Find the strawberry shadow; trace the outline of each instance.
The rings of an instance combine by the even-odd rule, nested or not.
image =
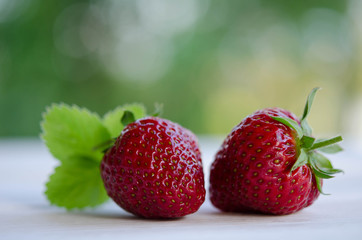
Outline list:
[[[114,219],[131,221],[146,222],[162,222],[179,221],[185,218],[182,217],[178,218],[145,218],[138,216],[136,216],[126,212],[109,212],[111,211],[103,212],[95,212],[89,211],[80,212],[82,211],[78,211],[76,212],[67,212],[67,214],[72,214],[72,215],[89,217],[103,219]]]
[[[66,210],[62,208],[57,207],[46,204],[27,204],[27,206],[38,212],[42,214],[48,218],[54,220],[62,219],[61,222],[69,217],[73,219],[76,217],[82,219],[82,218],[89,219],[94,218],[92,219],[115,220],[120,221],[124,220],[128,221],[149,222],[172,222],[181,221],[185,217],[175,218],[163,218],[159,219],[157,218],[145,218],[138,216],[136,216],[123,210],[118,208],[102,209],[95,209],[89,208],[82,210]]]
[[[244,217],[257,219],[258,218],[274,218],[285,217],[290,215],[294,215],[298,214],[298,212],[296,213],[283,215],[279,215],[269,214],[251,210],[249,211],[231,212],[233,211],[223,211],[216,209],[211,210],[213,211],[203,211],[202,214],[205,215],[222,218],[227,217],[225,218],[234,217]]]

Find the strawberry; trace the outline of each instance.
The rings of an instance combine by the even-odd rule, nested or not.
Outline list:
[[[335,174],[342,171],[338,169],[334,169],[328,159],[318,152],[318,150],[333,153],[342,149],[335,143],[342,140],[341,136],[326,140],[317,140],[311,136],[311,130],[307,123],[306,118],[309,113],[313,99],[318,88],[314,88],[309,95],[303,115],[300,120],[291,112],[278,108],[269,108],[257,111],[247,117],[233,129],[224,141],[216,156],[211,168],[210,181],[210,197],[212,204],[223,211],[242,212],[257,212],[280,215],[294,213],[312,204],[322,191],[322,178],[331,178]]]
[[[107,194],[121,207],[131,213],[146,218],[178,218],[197,211],[205,199],[204,179],[201,155],[195,135],[179,125],[168,120],[156,117],[145,117],[127,125],[112,147],[106,152],[101,163],[101,174]]]

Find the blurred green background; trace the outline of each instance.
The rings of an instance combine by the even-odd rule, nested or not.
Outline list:
[[[226,134],[247,115],[260,108],[279,106],[301,115],[307,94],[315,86],[323,87],[316,98],[309,121],[319,134],[342,133],[362,136],[362,78],[360,69],[362,57],[362,1],[320,0],[293,1],[289,0],[239,0],[235,1],[205,0],[139,0],[119,1],[115,0],[61,1],[37,0],[0,0],[0,137],[37,136],[40,131],[39,125],[42,111],[53,102],[62,102],[79,105],[102,114],[119,105],[132,102],[144,102],[151,113],[155,102],[164,103],[164,117],[177,122],[199,134]]]

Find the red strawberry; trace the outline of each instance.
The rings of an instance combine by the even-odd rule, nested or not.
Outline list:
[[[306,121],[315,93],[317,88],[310,93],[303,116],[300,121],[291,113],[285,110],[277,108],[269,108],[258,111],[247,117],[231,131],[223,143],[211,167],[210,184],[210,197],[213,205],[224,211],[245,212],[259,212],[273,214],[289,214],[300,210],[310,205],[318,198],[322,183],[322,178],[330,178],[333,174],[342,171],[333,168],[329,160],[315,150],[318,149],[330,152],[336,152],[342,149],[334,143],[341,141],[341,137],[320,141],[314,139],[311,135],[311,131]]]
[[[175,218],[196,212],[205,200],[204,178],[201,157],[196,137],[188,130],[170,121],[155,117],[147,117],[138,120],[126,126],[112,148],[107,151],[101,164],[101,173],[108,195],[122,208],[136,215],[148,218]]]

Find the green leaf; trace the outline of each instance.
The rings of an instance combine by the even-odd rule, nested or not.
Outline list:
[[[321,88],[318,87],[313,89],[312,90],[308,96],[305,106],[303,114],[301,118],[301,122],[305,119],[306,119],[310,111],[316,92]]]
[[[45,193],[50,202],[55,205],[69,209],[89,207],[93,207],[101,204],[108,199],[100,174],[99,163],[89,158],[79,157],[74,156],[69,158],[68,161],[64,161],[61,166],[57,167],[53,175],[51,175],[49,180],[46,185],[46,191]]]
[[[112,111],[109,112],[104,116],[103,121],[104,126],[107,128],[111,135],[111,138],[115,138],[119,136],[122,131],[124,127],[125,126],[121,123],[121,119],[123,115],[125,110],[127,110],[133,113],[136,120],[137,119],[143,118],[146,116],[146,112],[145,107],[141,104],[128,104],[130,105],[126,105],[118,107]]]
[[[322,187],[321,180],[319,177],[315,176],[314,176],[316,180],[316,182],[317,188],[320,193],[324,195],[329,195],[331,194],[327,194],[322,191]]]
[[[294,164],[291,169],[291,172],[298,168],[299,167],[304,165],[308,163],[308,156],[305,149],[302,148],[300,151],[300,153],[297,160]]]
[[[311,157],[314,161],[317,168],[321,170],[323,172],[327,174],[334,174],[339,173],[344,171],[340,169],[335,169],[329,159],[323,155],[314,151],[310,153]]]
[[[133,113],[131,111],[125,110],[123,115],[121,119],[121,122],[123,126],[127,126],[127,125],[136,121],[136,120]]]
[[[317,177],[325,179],[329,179],[334,177],[335,176],[330,176],[332,175],[326,173],[315,167],[315,165],[313,166],[312,164],[312,168],[311,166],[313,172]]]
[[[310,149],[312,150],[326,147],[334,144],[343,140],[344,139],[340,136],[336,136],[338,137],[329,138],[331,139],[321,140],[317,140]]]
[[[301,139],[301,144],[303,148],[310,148],[313,144],[315,142],[315,138],[304,135],[303,136]]]
[[[334,169],[319,168],[321,172],[326,174],[328,175],[332,175],[338,173],[343,173],[343,170],[339,169],[332,168]]]
[[[305,118],[302,122],[301,120],[301,127],[304,135],[309,136],[311,136],[312,132],[312,130],[306,119]]]
[[[329,160],[329,159],[324,156],[323,155],[318,153],[314,151],[310,153],[311,155],[314,159],[318,166],[318,167],[327,168],[327,169],[330,168],[332,169],[333,168],[332,164]]]
[[[340,145],[336,144],[332,144],[334,145],[331,145],[317,149],[322,152],[331,154],[341,152],[339,151],[343,151],[343,149]]]
[[[269,116],[273,119],[293,129],[297,132],[298,138],[301,138],[303,136],[303,132],[302,129],[297,122],[289,118],[281,117],[279,117]]]
[[[42,130],[41,136],[49,150],[53,155],[56,158],[62,162],[68,161],[69,157],[74,156],[74,155],[88,157],[100,162],[103,156],[102,151],[94,151],[94,147],[110,139],[109,133],[102,123],[98,115],[90,112],[86,109],[80,108],[76,106],[70,106],[63,104],[55,104],[46,110],[48,111],[43,116],[43,120],[41,124]]]
[[[332,165],[329,160],[322,155],[320,155],[312,154],[309,159],[310,160],[309,162],[314,173],[314,174],[320,178],[321,178],[327,179],[335,177],[332,175],[340,172],[342,172],[342,170],[333,168]],[[324,165],[325,167],[321,166]]]

